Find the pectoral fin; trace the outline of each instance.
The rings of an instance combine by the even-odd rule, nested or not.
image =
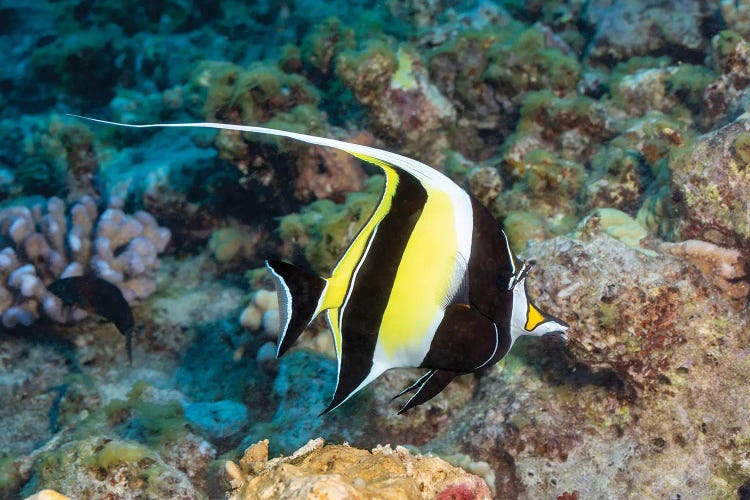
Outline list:
[[[488,318],[467,304],[451,304],[445,310],[445,314],[434,336],[430,348],[421,365],[423,368],[444,370],[461,373],[472,372],[500,359],[506,354],[510,347],[510,337],[507,331],[501,330]]]

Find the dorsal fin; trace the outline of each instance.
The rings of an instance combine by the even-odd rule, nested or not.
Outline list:
[[[460,187],[443,174],[429,166],[416,160],[388,151],[372,147],[322,137],[262,127],[208,122],[177,123],[137,124],[127,124],[87,117],[79,115],[67,114],[70,116],[108,125],[136,128],[156,128],[177,127],[210,128],[262,134],[285,137],[316,145],[332,147],[349,153],[361,159],[382,167],[382,163],[412,175],[425,184],[435,186],[446,191],[452,191],[456,190],[463,192]]]

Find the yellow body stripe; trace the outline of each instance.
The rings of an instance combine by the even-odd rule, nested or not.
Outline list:
[[[337,308],[343,303],[346,294],[353,274],[365,251],[369,239],[378,223],[383,219],[390,209],[392,197],[395,192],[398,181],[398,176],[395,170],[386,164],[382,164],[386,179],[386,186],[381,202],[375,209],[370,218],[350,244],[333,270],[331,276],[328,280],[328,287],[319,307],[319,312],[326,309]]]
[[[428,194],[427,201],[403,253],[389,300],[382,319],[379,340],[386,355],[392,358],[400,353],[418,352],[435,320],[444,308],[445,298],[449,291],[458,253],[458,243],[455,228],[454,206],[449,194],[426,187]]]
[[[445,298],[451,285],[458,249],[453,201],[449,195],[443,191],[424,186],[428,196],[427,201],[402,256],[393,287],[378,333],[378,340],[387,356],[393,358],[402,354],[409,358],[408,352],[418,352],[422,346],[425,336],[442,310]],[[352,155],[382,168],[386,176],[386,186],[382,201],[376,208],[372,216],[344,254],[332,273],[326,295],[322,303],[322,309],[340,306],[343,302],[355,269],[362,258],[371,235],[377,225],[388,212],[399,180],[398,173],[388,163],[372,157],[348,151]],[[337,354],[340,358],[341,335],[339,322],[331,321],[337,348]]]
[[[339,325],[339,312],[337,308],[333,308],[326,311],[328,323],[334,338],[334,341],[337,359],[340,360],[341,358],[342,334]]]
[[[399,181],[398,173],[389,164],[371,157],[346,151],[361,159],[374,164],[382,168],[386,177],[385,190],[380,202],[369,219],[350,244],[333,270],[331,277],[327,279],[328,286],[315,314],[327,309],[329,322],[333,331],[335,346],[338,359],[341,359],[341,333],[339,321],[339,308],[343,303],[350,285],[354,272],[362,258],[372,233],[391,208],[392,199]]]
[[[524,328],[528,331],[532,331],[541,323],[545,321],[545,318],[536,307],[531,304],[531,302],[528,302],[527,320]]]

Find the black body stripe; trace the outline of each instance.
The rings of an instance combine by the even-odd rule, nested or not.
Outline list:
[[[496,325],[488,318],[475,309],[462,304],[452,304],[446,308],[444,317],[436,331],[428,352],[420,366],[424,368],[445,370],[462,373],[471,372],[502,358],[510,348],[511,338],[509,334],[504,334],[501,328],[495,329]]]
[[[335,406],[357,388],[370,372],[381,321],[390,296],[402,255],[427,200],[427,192],[420,182],[410,175],[398,171],[398,180],[389,211],[379,223],[368,253],[360,265],[356,278],[352,284],[348,302],[341,312],[340,327],[342,337],[341,362],[338,385],[331,406]]]
[[[507,289],[508,282],[513,276],[514,266],[507,249],[500,225],[487,209],[475,198],[471,197],[473,216],[472,249],[468,264],[469,282],[469,300],[472,307],[495,323],[501,336],[505,334],[509,335],[509,328],[512,310],[513,296],[512,292]]]

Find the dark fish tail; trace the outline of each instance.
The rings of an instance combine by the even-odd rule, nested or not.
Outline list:
[[[52,283],[47,287],[49,291],[61,299],[65,305],[78,307],[92,313],[97,314],[112,322],[126,339],[126,347],[129,362],[132,366],[132,335],[134,328],[134,319],[131,308],[118,286],[98,277],[90,275],[61,278]]]
[[[319,312],[322,297],[326,287],[326,280],[291,264],[280,261],[266,261],[266,266],[272,274],[275,282],[278,298],[281,329],[280,338],[277,349],[277,357],[283,355],[294,343]]]

